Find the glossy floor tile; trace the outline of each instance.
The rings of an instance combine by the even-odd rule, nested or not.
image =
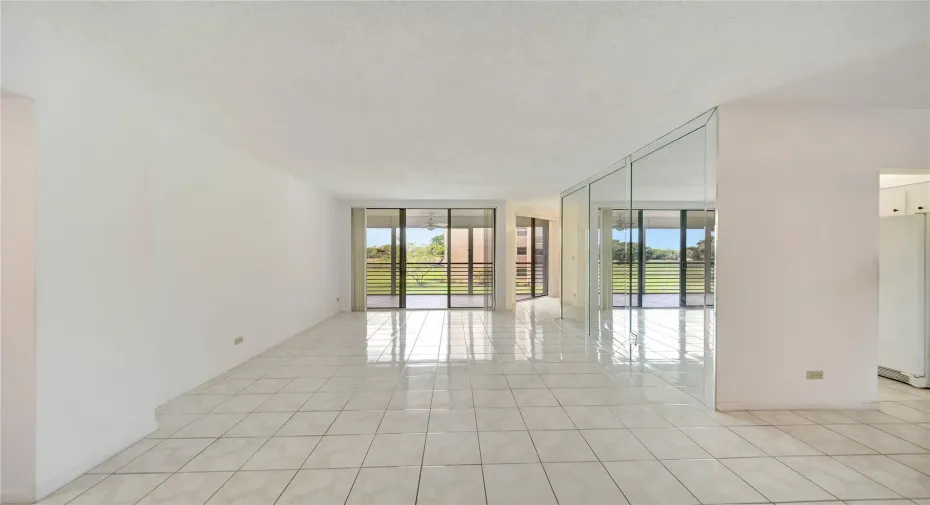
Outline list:
[[[421,471],[416,504],[423,505],[485,505],[487,501],[484,486],[482,467],[478,465],[464,465],[460,466],[424,466]]]
[[[114,455],[40,503],[48,505],[316,505],[328,504],[481,505],[584,505],[588,504],[687,505],[736,503],[899,504],[930,504],[930,393],[878,378],[881,410],[717,412],[705,406],[704,327],[707,320],[703,311],[654,308],[636,312],[637,346],[607,334],[593,337],[558,319],[558,301],[544,298],[520,303],[514,313],[450,310],[369,312],[365,314],[341,314],[253,358],[156,409],[159,430]]]

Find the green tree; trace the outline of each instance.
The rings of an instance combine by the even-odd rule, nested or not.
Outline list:
[[[625,263],[635,262],[638,258],[639,244],[635,242],[631,243],[627,242],[622,242],[618,240],[614,239],[612,245],[612,258],[614,262]]]
[[[639,261],[639,244],[635,242],[633,243],[624,242],[614,239],[612,245],[612,255],[613,261],[620,263],[627,263]],[[676,249],[660,249],[652,248],[647,246],[644,250],[645,261],[671,261],[678,260],[680,252]]]
[[[673,261],[679,259],[679,249],[658,249],[647,247],[646,246],[645,251],[646,261]]]
[[[423,245],[408,241],[406,254],[407,260],[407,275],[415,281],[419,287],[423,287],[429,282],[436,281],[445,282],[445,267],[443,263],[445,255],[444,238],[440,235],[432,238],[429,244]]]
[[[367,247],[367,261],[373,263],[386,263],[390,262],[391,253],[389,245],[381,245],[379,246],[371,246]]]
[[[445,244],[445,234],[439,234],[431,238],[430,242],[427,246],[429,253],[440,258],[444,258],[446,249]]]
[[[699,240],[695,246],[689,247],[687,249],[687,259],[690,261],[704,261],[708,249],[705,240]],[[711,238],[710,245],[710,258],[713,259],[713,238]]]

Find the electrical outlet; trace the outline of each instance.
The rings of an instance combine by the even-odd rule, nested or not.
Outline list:
[[[244,342],[244,337],[241,336],[237,336],[234,340],[234,345],[238,345]]]
[[[824,378],[824,373],[821,369],[816,371],[807,371],[806,374],[806,378],[809,380],[820,380]]]

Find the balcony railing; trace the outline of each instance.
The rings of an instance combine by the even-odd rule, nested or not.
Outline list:
[[[645,281],[643,294],[680,294],[681,264],[677,261],[646,261],[645,266]],[[623,294],[639,292],[639,264],[614,262],[612,272],[613,293],[619,293]],[[701,261],[687,261],[685,269],[686,290],[687,294],[699,294],[705,292],[705,263]],[[710,265],[710,292],[714,292],[714,264]]]
[[[490,293],[493,280],[493,263],[446,262],[414,263],[407,262],[406,267],[405,285],[407,295],[482,294]],[[366,266],[367,295],[400,295],[401,275],[400,264],[368,262]]]
[[[516,296],[524,298],[533,296],[533,292],[532,277],[535,276],[535,295],[539,296],[543,295],[547,292],[546,285],[546,265],[542,262],[537,262],[534,269],[532,262],[522,262],[518,261],[516,264]]]

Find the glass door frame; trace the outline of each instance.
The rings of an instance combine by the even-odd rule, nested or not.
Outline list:
[[[398,309],[406,309],[407,260],[406,233],[406,208],[399,208],[400,219],[399,226],[399,241],[398,245],[399,249],[399,267],[398,267],[400,278],[398,289],[399,305]]]
[[[403,226],[405,209],[382,207],[378,208],[365,208],[366,222],[366,244],[365,289],[366,309],[385,309],[394,310],[403,308],[404,299],[401,295],[405,289],[405,268],[404,258],[405,250],[400,246],[405,240],[405,230]],[[390,247],[389,257],[386,264],[376,260],[371,262],[369,247]],[[387,242],[372,244],[369,236],[373,230],[390,230],[389,238]],[[387,297],[387,302],[377,301],[382,297]],[[387,218],[387,223],[382,222],[383,218]],[[382,267],[387,266],[387,271]],[[396,301],[392,300],[396,296]]]

